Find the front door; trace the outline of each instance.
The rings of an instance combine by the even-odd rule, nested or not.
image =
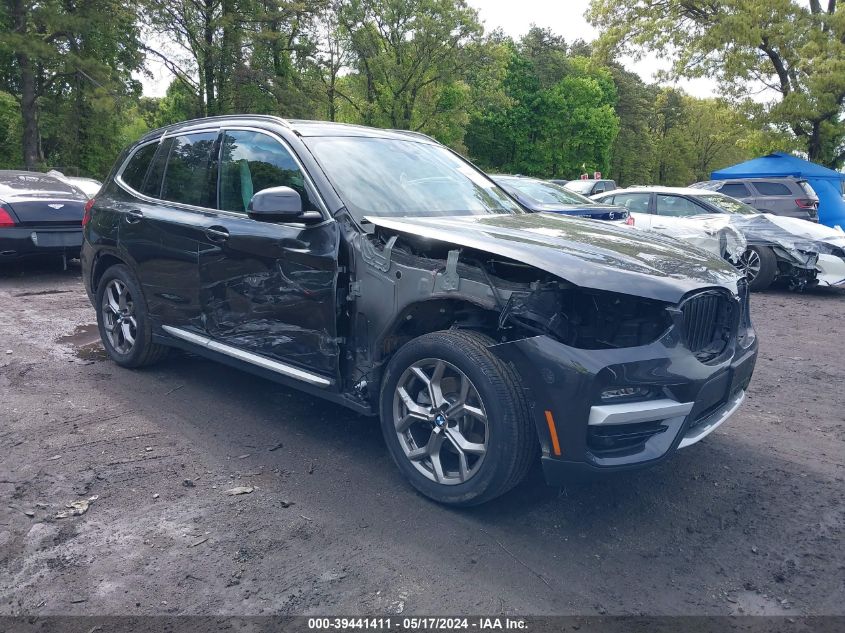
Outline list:
[[[331,377],[336,375],[339,356],[335,313],[339,233],[336,225],[317,201],[317,195],[292,153],[282,141],[267,133],[253,130],[227,130],[223,136],[219,164],[218,212],[207,219],[206,240],[200,247],[200,274],[203,317],[208,336],[223,344]],[[246,213],[251,197],[263,188],[289,186],[301,194],[304,210],[319,210],[328,220],[315,226],[275,223],[251,220]]]

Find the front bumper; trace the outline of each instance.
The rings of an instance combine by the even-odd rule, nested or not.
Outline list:
[[[75,257],[79,254],[82,242],[82,229],[80,225],[71,227],[14,227],[0,229],[0,261],[11,260],[27,257],[55,254],[65,254],[71,257]]]
[[[625,349],[585,350],[568,347],[547,336],[537,336],[494,346],[490,349],[517,370],[527,391],[542,451],[542,462],[547,481],[552,485],[561,484],[578,474],[610,472],[651,466],[667,458],[677,450],[700,441],[728,419],[741,405],[755,365],[757,353],[756,337],[746,348],[734,347],[721,363],[703,364],[677,342],[667,337],[649,345]],[[650,388],[652,397],[643,401],[608,404],[601,401],[602,391],[618,386]]]

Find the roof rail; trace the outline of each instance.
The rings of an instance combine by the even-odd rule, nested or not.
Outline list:
[[[412,130],[396,129],[388,129],[388,131],[405,135],[413,136],[426,139],[438,144],[442,144],[434,138],[424,133]]]
[[[201,117],[174,123],[151,130],[144,134],[141,139],[155,135],[166,130],[174,130],[194,124],[207,121],[241,119],[269,119],[284,126],[289,129],[293,129],[293,127],[287,119],[275,115],[257,114],[232,114],[228,115],[218,115],[207,117]]]

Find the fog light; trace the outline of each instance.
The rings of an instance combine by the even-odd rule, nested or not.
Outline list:
[[[646,399],[652,396],[654,392],[653,388],[645,387],[613,387],[604,390],[601,394],[601,401],[610,402],[623,400],[642,399]]]

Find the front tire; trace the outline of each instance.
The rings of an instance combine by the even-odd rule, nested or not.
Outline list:
[[[135,368],[151,365],[163,359],[169,349],[152,341],[151,327],[144,298],[139,284],[129,268],[124,265],[115,265],[106,270],[99,282],[96,294],[97,320],[102,343],[111,360],[124,367]]]
[[[524,478],[537,453],[538,443],[518,375],[488,350],[494,340],[476,332],[452,330],[423,335],[405,344],[389,362],[383,379],[380,400],[382,430],[390,453],[402,473],[419,492],[438,502],[454,505],[477,505],[504,494]]]
[[[768,289],[776,279],[778,272],[777,259],[772,249],[766,246],[749,246],[741,258],[737,268],[745,274],[749,287],[749,291],[758,292]]]

